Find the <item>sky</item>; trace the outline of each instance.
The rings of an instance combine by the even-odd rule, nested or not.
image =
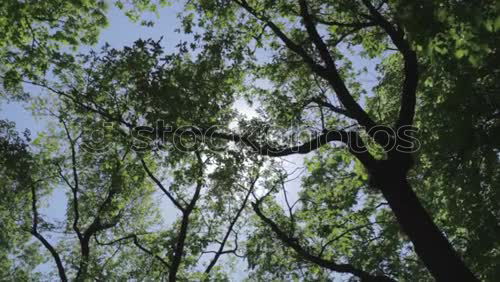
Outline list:
[[[85,52],[91,49],[97,50],[106,43],[113,47],[118,48],[129,45],[140,38],[145,39],[151,38],[155,40],[162,38],[162,44],[167,51],[173,51],[176,44],[180,42],[184,37],[174,32],[175,28],[179,27],[179,21],[176,14],[181,11],[180,5],[174,5],[160,9],[159,14],[159,18],[153,15],[146,15],[146,17],[155,21],[155,25],[151,27],[142,26],[138,23],[133,23],[119,10],[115,8],[111,8],[109,15],[109,26],[102,31],[98,45],[82,48],[81,51]],[[7,119],[15,122],[18,130],[22,131],[27,128],[31,131],[34,137],[47,126],[47,120],[37,120],[31,115],[30,111],[18,103],[0,104],[0,119]],[[54,191],[51,197],[49,205],[41,210],[42,214],[46,217],[53,220],[63,220],[66,209],[66,204],[65,191],[63,187],[57,187]],[[297,167],[302,167],[304,156],[291,156],[283,159],[283,163],[288,172],[296,171],[292,177],[296,177],[300,171],[296,170]],[[289,195],[289,200],[293,203],[297,198],[297,193],[300,187],[300,179],[298,178],[286,184]],[[167,222],[174,220],[177,211],[169,202],[165,200],[162,209],[163,214]],[[249,116],[255,115],[255,111],[251,108],[244,101],[240,100],[236,102],[236,107],[240,112]],[[371,86],[375,80],[374,75],[368,75],[361,78],[361,82],[366,85]],[[364,66],[368,66],[374,74],[373,65],[360,60],[355,60],[354,64],[360,68]],[[243,277],[243,269],[239,269],[233,277],[238,278]],[[284,206],[284,198],[281,193],[277,198]],[[34,87],[28,86],[28,90],[35,93],[39,90]],[[43,266],[39,269],[43,271],[48,266]],[[51,240],[57,240],[56,235]]]

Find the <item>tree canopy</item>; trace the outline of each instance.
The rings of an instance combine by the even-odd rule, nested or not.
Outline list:
[[[184,36],[174,50],[165,50],[162,41],[141,37],[133,45],[114,48],[106,44],[83,53],[77,47],[96,43],[107,19],[105,2],[86,1],[6,2],[1,5],[0,23],[5,39],[0,45],[2,98],[28,106],[34,116],[46,120],[46,127],[35,135],[17,131],[14,122],[0,121],[0,182],[3,196],[0,200],[0,280],[15,281],[75,280],[200,281],[496,281],[500,279],[500,158],[499,85],[500,7],[497,2],[365,0],[347,1],[190,0],[173,3],[182,7],[177,32]],[[135,21],[143,10],[155,11],[165,2],[142,1],[112,2]],[[47,207],[65,208],[65,213],[56,217],[47,214]],[[246,104],[256,113],[250,116],[244,114]]]

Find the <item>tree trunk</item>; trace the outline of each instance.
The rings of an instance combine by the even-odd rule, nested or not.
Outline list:
[[[81,246],[81,255],[80,262],[77,274],[76,273],[75,281],[86,281],[88,278],[88,270],[90,251],[89,242],[89,238],[82,238],[84,239],[80,242]]]
[[[479,281],[467,267],[444,235],[434,223],[430,216],[421,204],[417,196],[412,189],[405,176],[395,177],[395,174],[384,173],[378,176],[381,190],[390,207],[394,213],[400,225],[413,244],[416,252],[419,257],[433,276],[438,281]]]

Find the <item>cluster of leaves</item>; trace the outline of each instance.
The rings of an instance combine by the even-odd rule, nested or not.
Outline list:
[[[109,4],[104,1],[79,0],[65,1],[58,0],[40,1],[23,1],[7,0],[0,3],[0,34],[3,39],[0,45],[0,80],[2,84],[0,95],[10,98],[25,98],[28,94],[19,86],[23,79],[42,79],[55,64],[64,66],[73,61],[71,50],[75,51],[79,46],[97,44],[99,32],[108,24],[107,14]],[[157,7],[168,4],[163,0],[134,0],[125,5],[120,1],[112,1],[116,6],[121,9],[133,20],[138,20],[142,11],[156,11]]]
[[[37,278],[36,273],[31,271],[35,266],[41,263],[42,258],[37,251],[40,246],[29,242],[30,236],[29,232],[19,229],[18,225],[30,219],[29,207],[31,178],[36,176],[37,172],[33,170],[33,159],[29,152],[28,144],[29,142],[29,135],[26,131],[24,136],[20,136],[15,129],[14,123],[4,120],[0,120],[0,175],[2,191],[2,196],[0,202],[0,274],[1,280],[11,279],[28,280]]]

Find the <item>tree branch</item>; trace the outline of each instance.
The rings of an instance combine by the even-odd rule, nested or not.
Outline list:
[[[181,222],[181,226],[179,232],[177,236],[170,269],[169,274],[169,281],[177,281],[177,276],[178,270],[181,263],[184,252],[185,241],[187,237],[188,230],[189,224],[189,219],[190,215],[194,209],[198,200],[200,196],[201,189],[203,185],[202,176],[203,178],[203,169],[204,165],[199,152],[195,152],[198,163],[199,168],[197,177],[197,182],[194,194],[190,201],[188,205],[183,212]]]
[[[46,239],[43,235],[38,232],[38,217],[37,202],[36,189],[35,191],[36,182],[31,185],[32,205],[33,221],[32,227],[30,231],[31,234],[38,239],[51,254],[56,264],[61,281],[65,282],[68,281],[62,261],[59,255],[53,246]]]
[[[121,211],[108,222],[104,223],[101,222],[101,213],[111,204],[114,197],[119,191],[120,188],[115,187],[112,179],[111,181],[110,189],[104,201],[100,205],[92,222],[89,226],[83,233],[80,242],[81,251],[80,266],[77,273],[76,278],[77,281],[86,279],[87,272],[90,254],[90,241],[91,237],[97,233],[102,231],[113,227],[117,225],[120,217],[122,216]],[[120,165],[117,165],[116,171],[113,173],[117,173],[120,169]]]
[[[170,266],[164,259],[159,256],[155,254],[150,250],[146,248],[141,244],[140,243],[137,234],[131,234],[126,236],[125,236],[110,242],[99,242],[97,236],[94,236],[95,239],[98,245],[102,245],[106,246],[113,245],[117,243],[131,239],[133,239],[133,242],[135,246],[136,246],[142,251],[146,253],[159,261],[165,266],[170,269]]]
[[[305,104],[309,104],[309,102],[313,102],[320,106],[325,107],[332,111],[333,112],[340,114],[352,119],[356,119],[350,112],[345,109],[338,107],[335,106],[330,103],[325,101],[322,99],[318,97],[314,97],[305,102],[307,103]]]
[[[246,0],[231,0],[236,3],[243,8],[249,13],[256,18],[264,23],[271,28],[271,29],[286,46],[288,48],[301,57],[311,68],[313,70],[317,72],[323,72],[327,70],[324,67],[316,63],[312,58],[306,51],[306,50],[299,45],[294,42],[275,24],[267,17],[265,15],[261,15],[254,9],[250,6]]]
[[[348,27],[351,28],[359,29],[376,26],[376,24],[375,23],[370,21],[366,22],[347,22],[331,21],[320,18],[316,16],[315,15],[314,20],[319,23],[330,26]]]
[[[230,235],[233,230],[234,225],[235,225],[244,209],[246,208],[248,200],[254,189],[256,183],[259,177],[258,175],[257,175],[252,182],[244,199],[241,205],[233,219],[231,221],[228,228],[226,233],[215,255],[205,270],[205,274],[209,274],[212,269],[216,264],[220,256],[225,253],[232,252],[230,251],[224,251],[224,248],[227,241]],[[234,251],[235,253],[237,248],[236,247]]]
[[[346,235],[354,231],[356,231],[370,226],[374,224],[381,223],[383,222],[377,222],[371,223],[371,222],[366,224],[355,226],[346,230],[337,236],[328,241],[322,246],[319,256],[323,256],[322,255],[326,249],[327,246],[336,241],[340,239]]]
[[[290,237],[283,231],[279,228],[277,224],[263,214],[259,207],[259,203],[252,203],[253,209],[262,221],[271,228],[271,229],[284,244],[294,250],[298,254],[300,258],[336,272],[345,273],[349,273],[358,277],[363,281],[370,282],[368,281],[379,282],[385,281],[390,282],[394,282],[394,280],[385,276],[376,276],[355,267],[350,264],[338,264],[333,261],[327,260],[312,254],[306,249],[299,244],[297,239]]]
[[[389,36],[396,47],[403,56],[404,62],[404,74],[405,76],[403,84],[401,103],[398,120],[396,123],[396,128],[412,125],[415,112],[416,98],[416,91],[418,83],[418,64],[416,52],[412,50],[409,42],[405,38],[405,34],[402,28],[397,28],[382,15],[377,8],[374,7],[369,0],[362,0],[364,4],[368,9],[373,19]]]
[[[141,245],[136,234],[133,238],[133,243],[140,249],[144,252],[152,256],[159,261],[166,267],[170,270],[170,266],[167,261],[166,261],[162,258],[143,246],[144,245]]]
[[[185,211],[185,209],[172,195],[162,184],[161,181],[159,181],[149,169],[148,167],[142,158],[140,160],[143,167],[148,175],[156,184],[171,201],[177,208],[183,212]]]
[[[67,138],[70,144],[71,156],[72,170],[74,185],[70,185],[68,180],[64,176],[63,179],[69,186],[72,190],[73,202],[73,207],[74,217],[72,227],[81,242],[82,238],[82,234],[78,226],[79,218],[79,208],[78,199],[79,183],[79,179],[77,169],[76,155],[75,146],[75,142],[71,137],[69,130],[65,121],[60,117],[61,124],[62,123],[66,133]],[[62,177],[62,171],[61,173]]]
[[[376,124],[354,99],[347,88],[336,67],[335,62],[330,53],[327,46],[321,38],[315,26],[314,19],[309,13],[306,1],[304,0],[299,0],[300,12],[305,27],[310,38],[316,47],[322,60],[326,64],[327,72],[321,72],[317,74],[327,80],[335,92],[340,101],[343,105],[350,113],[358,121],[360,125],[365,126],[369,133],[370,129],[376,126]]]
[[[268,145],[263,145],[247,137],[238,134],[230,133],[217,132],[212,128],[207,129],[194,127],[188,128],[173,128],[167,132],[161,132],[161,133],[182,135],[187,133],[208,138],[222,139],[228,141],[232,141],[236,143],[241,143],[251,148],[256,153],[263,156],[278,157],[282,157],[295,154],[306,154],[317,149],[322,146],[334,141],[339,141],[348,145],[348,149],[365,165],[369,166],[374,164],[374,158],[366,149],[358,134],[352,131],[336,130],[330,130],[300,145],[290,146],[272,147]],[[96,109],[77,100],[66,93],[41,84],[34,83],[34,85],[38,85],[63,96],[69,99],[76,104],[86,110],[100,115],[111,122],[116,122],[125,126],[131,130],[137,127],[121,118],[115,117],[108,113],[100,109]],[[158,132],[151,133],[155,139]],[[376,136],[385,136],[380,134]]]

